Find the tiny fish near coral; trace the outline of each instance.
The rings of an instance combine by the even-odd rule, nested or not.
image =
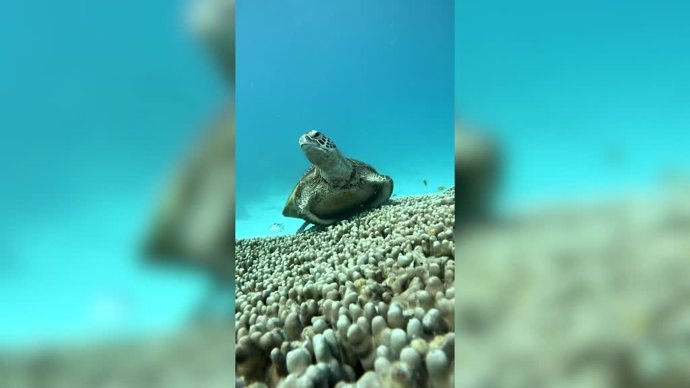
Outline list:
[[[274,233],[278,233],[283,231],[284,229],[284,224],[280,223],[273,223],[268,228],[270,232]]]

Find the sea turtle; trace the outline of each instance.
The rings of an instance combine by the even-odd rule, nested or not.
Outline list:
[[[371,166],[363,162],[343,156],[332,140],[316,130],[312,130],[299,137],[300,148],[312,165],[306,172],[293,189],[282,212],[283,216],[305,219],[304,224],[299,228],[298,233],[302,232],[308,224],[328,225],[359,212],[380,206],[390,198],[393,190],[393,181],[390,177],[380,174]]]

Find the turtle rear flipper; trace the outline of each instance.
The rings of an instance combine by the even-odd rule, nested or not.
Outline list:
[[[394,187],[393,181],[390,177],[383,175],[372,175],[367,182],[375,187],[375,193],[363,207],[370,209],[378,207],[382,205],[388,201],[392,194]]]
[[[305,230],[307,226],[309,226],[311,223],[308,221],[304,221],[304,222],[296,232],[296,234],[298,234],[306,232],[308,230]]]
[[[313,224],[309,221],[305,221],[300,227],[297,231],[296,234],[308,233],[309,232],[322,230],[327,226],[325,225]]]

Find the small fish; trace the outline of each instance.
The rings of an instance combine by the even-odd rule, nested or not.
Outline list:
[[[446,189],[446,187],[442,185],[441,184],[438,188],[439,191],[442,192]]]
[[[427,186],[428,188],[428,183],[426,179],[425,178],[422,182],[426,188]]]
[[[270,232],[275,233],[282,232],[284,229],[284,224],[280,223],[273,223],[268,228]]]

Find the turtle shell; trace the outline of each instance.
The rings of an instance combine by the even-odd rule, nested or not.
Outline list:
[[[307,171],[294,188],[283,211],[283,216],[307,219],[305,215],[305,210],[309,210],[318,217],[325,219],[340,219],[367,209],[379,198],[379,194],[383,191],[392,191],[392,181],[387,177],[380,175],[368,164],[350,158],[353,163],[353,173],[351,178],[345,185],[334,187],[322,178],[314,165]]]

